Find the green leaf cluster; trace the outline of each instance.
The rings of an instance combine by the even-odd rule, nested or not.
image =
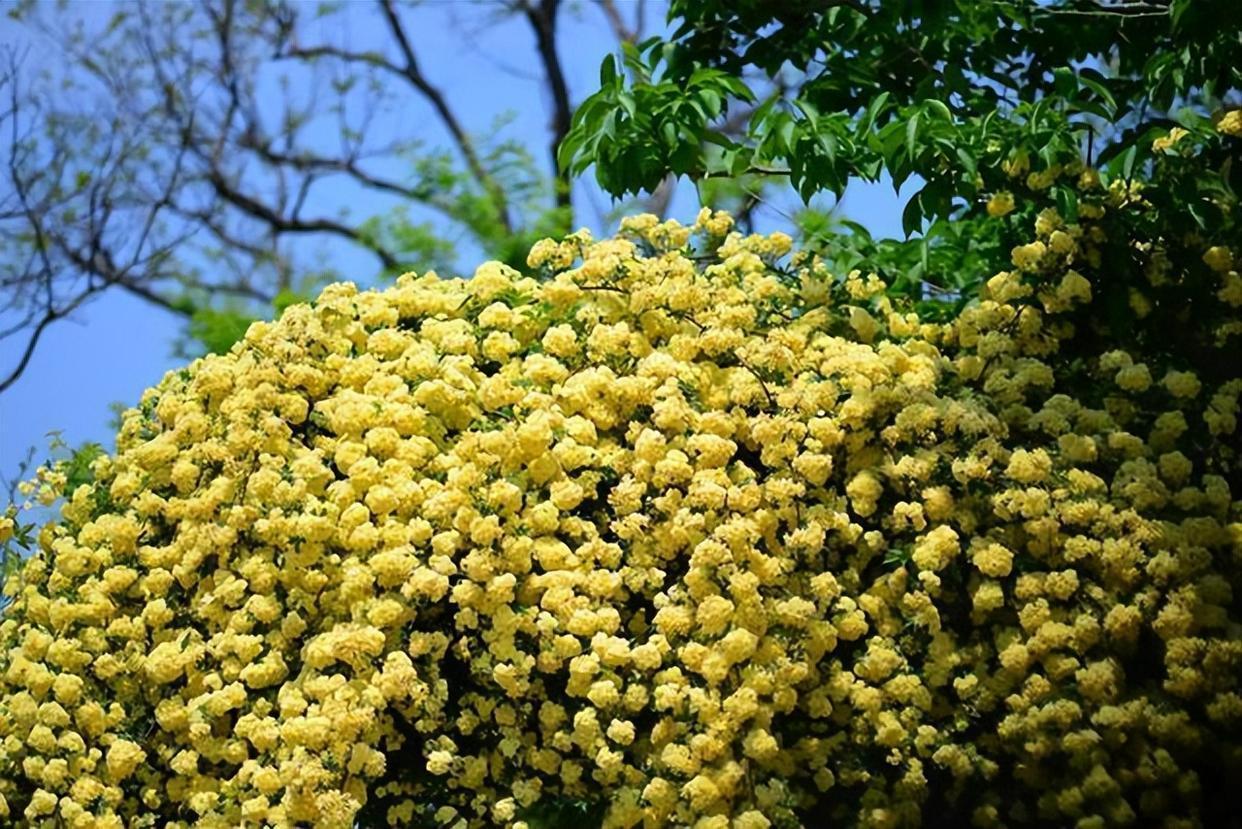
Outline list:
[[[1008,185],[1000,173],[1000,160],[1040,169],[1077,162],[1108,165],[1127,177],[1144,163],[1153,137],[1188,118],[1211,119],[1242,85],[1242,28],[1225,24],[1239,13],[1233,0],[1172,0],[1166,3],[1107,3],[1090,0],[850,0],[825,3],[759,0],[675,0],[669,5],[674,34],[626,50],[623,75],[611,57],[603,64],[600,89],[583,103],[561,148],[561,163],[574,175],[593,167],[602,187],[615,195],[649,190],[667,174],[700,178],[754,174],[783,176],[806,203],[818,193],[842,194],[851,180],[920,181],[920,187],[907,201],[901,223],[907,235],[923,231],[929,223],[957,216],[983,194]],[[749,115],[740,133],[721,129],[738,107]]]

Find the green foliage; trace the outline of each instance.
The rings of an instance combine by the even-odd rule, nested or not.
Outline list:
[[[583,103],[561,148],[561,162],[575,175],[593,166],[600,184],[615,195],[650,189],[668,173],[699,178],[757,173],[783,175],[805,201],[823,191],[841,194],[851,179],[879,180],[885,173],[897,187],[915,175],[923,182],[906,206],[902,224],[908,236],[926,229],[927,223],[958,216],[982,194],[1005,184],[1000,161],[1030,164],[1034,170],[1079,161],[1112,165],[1128,175],[1150,158],[1152,134],[1168,130],[1187,110],[1203,118],[1218,110],[1242,77],[1242,36],[1221,21],[1237,15],[1234,0],[1175,0],[1166,6],[1146,3],[1106,5],[1089,0],[948,0],[941,2],[894,0],[831,3],[701,0],[673,0],[669,14],[676,27],[671,40],[652,39],[625,50],[626,79],[610,57],[603,64],[600,89]],[[741,136],[733,139],[718,129],[730,111],[757,100]]]
[[[885,0],[825,4],[675,0],[670,7],[674,35],[626,48],[623,76],[611,57],[603,64],[600,89],[584,102],[561,149],[561,162],[575,175],[593,168],[602,187],[616,195],[650,189],[669,172],[701,181],[700,194],[744,202],[773,180],[786,180],[809,207],[795,218],[805,244],[841,273],[866,262],[888,280],[891,294],[911,298],[925,318],[949,318],[1007,259],[1041,209],[1052,207],[1069,222],[1077,219],[1076,174],[1085,167],[1099,168],[1105,184],[1157,178],[1175,232],[1214,235],[1230,221],[1242,175],[1234,162],[1236,140],[1215,133],[1214,122],[1242,84],[1242,33],[1219,22],[1237,9],[1220,0],[1105,6],[1092,0],[901,2]],[[816,206],[822,193],[842,195],[852,180],[916,183],[900,215],[905,239],[873,239],[862,226],[835,217]],[[997,223],[983,209],[991,195],[1004,190],[1016,196],[1018,210]],[[1109,284],[1129,285],[1128,255],[1122,250],[1110,266],[1119,272]],[[1152,148],[1175,127],[1188,131],[1181,147]],[[720,127],[744,114],[745,128],[728,136]],[[1123,315],[1129,304],[1124,295],[1113,303]]]
[[[283,313],[285,309],[291,306],[309,301],[309,297],[286,288],[280,291],[273,300],[273,306],[276,317]]]
[[[61,498],[70,498],[77,487],[94,483],[93,463],[107,451],[101,444],[87,441],[73,448],[66,443],[59,432],[49,432],[48,454],[39,471],[35,469],[35,451],[33,447],[17,469],[18,479],[33,475],[29,486],[37,489],[43,470],[54,469],[64,479],[55,491],[46,493],[46,497],[58,503]],[[18,570],[25,559],[36,551],[39,526],[47,521],[48,504],[40,498],[38,502],[28,502],[28,508],[32,510],[26,520],[20,519],[24,512],[16,503],[9,503],[0,514],[0,589],[11,575]],[[12,502],[21,486],[16,480],[9,488],[8,497]],[[0,592],[0,614],[13,599]]]
[[[391,212],[370,217],[360,225],[360,232],[367,238],[382,246],[397,252],[401,258],[402,266],[409,266],[405,269],[422,271],[442,268],[456,257],[456,249],[452,242],[442,237],[430,221],[419,222],[410,219],[409,205],[398,205]]]
[[[35,529],[35,524],[15,524],[13,536],[4,542],[0,542],[0,585],[4,584],[10,576],[18,571],[24,559],[23,552],[32,548],[34,544],[33,533]],[[12,601],[12,597],[0,592],[0,614],[4,611]]]
[[[104,446],[94,442],[86,442],[71,451],[62,468],[65,478],[63,493],[64,497],[70,497],[79,486],[89,484],[95,479],[91,466],[97,458],[105,454]]]
[[[709,126],[727,111],[727,100],[753,101],[753,92],[738,78],[715,68],[697,67],[684,78],[655,77],[656,69],[667,48],[657,37],[638,45],[624,44],[625,64],[636,80],[628,89],[612,55],[605,58],[600,74],[601,90],[583,103],[575,114],[574,126],[558,150],[558,161],[569,174],[578,175],[598,160],[597,176],[604,189],[616,195],[653,190],[669,171],[678,175],[702,176],[708,168],[702,148],[705,143],[728,151],[733,144],[722,132]],[[730,173],[744,172],[745,164],[735,168],[732,155],[717,161]]]
[[[190,338],[200,344],[206,353],[225,353],[239,340],[243,337],[248,327],[257,317],[250,313],[230,308],[218,309],[207,307],[197,309],[190,318],[188,334]]]

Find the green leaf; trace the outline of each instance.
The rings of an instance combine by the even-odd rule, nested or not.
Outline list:
[[[923,211],[921,192],[910,199],[903,211],[902,218],[902,225],[906,238],[909,238],[920,230],[922,225]]]
[[[96,459],[105,453],[104,449],[99,443],[87,442],[75,449],[62,470],[66,476],[66,481],[63,491],[64,497],[70,497],[79,486],[91,483],[94,479],[94,474],[91,466]]]
[[[1121,172],[1123,177],[1128,180],[1132,178],[1134,168],[1138,153],[1138,145],[1131,145],[1121,157]]]
[[[871,132],[880,112],[884,110],[890,97],[890,93],[886,91],[881,93],[871,100],[867,107],[866,112],[859,125],[859,134],[864,135]]]
[[[1073,69],[1067,66],[1056,67],[1053,71],[1054,87],[1058,95],[1065,96],[1069,96],[1078,89]]]
[[[700,97],[711,118],[713,118],[720,114],[723,100],[719,93],[711,89],[705,89],[700,92]]]
[[[793,153],[795,145],[795,134],[796,126],[792,118],[786,115],[779,127],[777,133],[780,148],[782,153]]]
[[[661,133],[665,146],[671,151],[677,148],[679,143],[677,126],[671,121],[665,121],[661,126]]]
[[[817,143],[824,153],[829,162],[835,164],[837,155],[838,141],[835,135],[830,133],[821,133],[817,138]]]
[[[1068,222],[1073,223],[1077,221],[1078,212],[1077,207],[1077,196],[1075,191],[1069,187],[1057,187],[1055,193],[1055,197],[1059,214]]]
[[[637,113],[637,105],[634,97],[630,92],[622,91],[617,94],[616,99],[617,102],[627,114],[631,118],[635,118]]]
[[[1078,75],[1079,83],[1096,93],[1108,108],[1109,118],[1115,118],[1118,108],[1116,100],[1103,81],[1104,77],[1094,70],[1085,67]]]
[[[895,547],[887,550],[883,561],[886,566],[897,568],[905,566],[911,559],[912,551],[907,547]]]
[[[958,146],[955,151],[955,155],[962,166],[962,169],[968,177],[973,178],[977,172],[977,164],[975,159],[965,147]]]
[[[943,120],[950,123],[954,119],[948,106],[943,102],[937,99],[930,99],[925,102],[924,109],[932,111]]]

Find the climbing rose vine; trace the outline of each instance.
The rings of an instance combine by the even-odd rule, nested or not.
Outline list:
[[[1172,347],[1130,351],[1098,333],[1107,218],[1146,210],[1137,187],[1106,187],[1083,171],[1076,219],[1043,209],[1007,269],[956,316],[922,319],[866,270],[837,276],[782,234],[742,237],[725,214],[704,212],[691,228],[645,216],[625,220],[617,238],[542,241],[529,254],[536,280],[489,262],[467,280],[407,274],[382,291],[341,284],[251,330],[233,350],[171,373],[125,416],[114,455],[97,458],[89,481],[67,488],[64,470],[46,468],[37,485],[47,500],[67,491],[60,518],[40,531],[37,550],[7,588],[14,601],[0,623],[0,816],[30,826],[581,826],[740,829],[804,826],[1200,826],[1236,797],[1242,727],[1237,413],[1242,361],[1195,365]],[[1190,342],[1208,349],[1236,346],[1242,283],[1228,247],[1199,245],[1195,260],[1174,270],[1160,239],[1130,241],[1145,288],[1130,294],[1135,344],[1159,315],[1164,289],[1198,280]],[[1014,194],[1004,192],[992,213],[1014,221]]]

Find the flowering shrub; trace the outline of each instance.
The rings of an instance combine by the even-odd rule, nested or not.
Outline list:
[[[888,298],[877,275],[836,276],[782,235],[741,237],[727,215],[704,212],[692,228],[637,216],[614,239],[542,241],[529,254],[540,281],[489,262],[468,281],[407,274],[383,291],[340,284],[250,331],[232,351],[170,374],[125,416],[115,455],[98,458],[9,588],[14,602],[0,624],[0,815],[23,825],[542,826],[570,816],[582,825],[759,829],[771,826],[1029,826],[1200,825],[1237,799],[1221,786],[1242,772],[1242,641],[1237,603],[1242,551],[1237,500],[1239,364],[1191,357],[1236,350],[1242,285],[1231,250],[1218,245],[1174,270],[1158,238],[1128,243],[1149,289],[1134,300],[1132,351],[1098,334],[1096,299],[1107,216],[1145,210],[1136,188],[1105,188],[1085,172],[1076,222],[1044,209],[1007,270],[954,320],[930,323]],[[1209,286],[1182,349],[1147,327],[1170,306],[1161,293],[1194,280]],[[64,473],[47,469],[39,484],[50,498],[64,487]],[[1013,219],[1014,195],[1004,193],[992,213]]]

